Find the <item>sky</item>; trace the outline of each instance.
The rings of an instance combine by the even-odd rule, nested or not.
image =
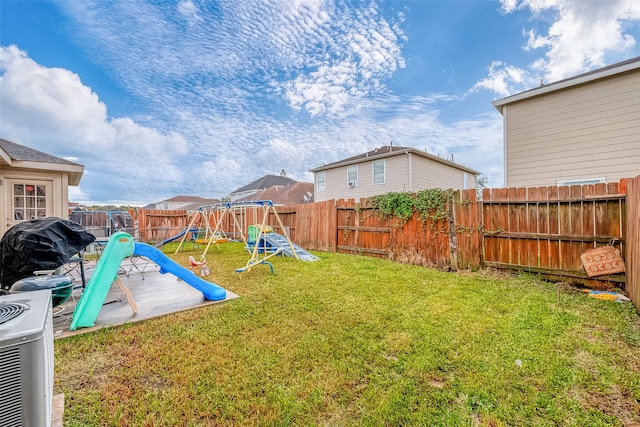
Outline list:
[[[182,194],[218,199],[264,175],[286,171],[287,177],[312,183],[311,169],[389,144],[418,148],[479,171],[491,187],[503,186],[503,120],[491,101],[640,55],[640,4],[637,0],[363,1],[321,0],[119,0],[0,0],[0,137],[85,165],[79,187],[70,187],[69,200],[85,204],[145,205]]]

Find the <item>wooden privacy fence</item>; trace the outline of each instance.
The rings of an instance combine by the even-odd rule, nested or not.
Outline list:
[[[190,217],[186,210],[133,210],[129,212],[133,219],[137,232],[137,238],[144,242],[154,242],[161,241],[182,231],[189,223]]]
[[[636,306],[640,308],[640,177],[612,183],[577,186],[484,189],[479,201],[475,190],[456,191],[447,207],[448,217],[441,220],[423,219],[417,213],[406,221],[382,217],[370,199],[329,201],[277,208],[277,212],[292,240],[308,250],[361,254],[391,259],[401,262],[455,270],[491,267],[532,272],[554,280],[561,280],[599,288],[624,287]],[[585,251],[604,245],[612,245],[625,255],[626,273],[590,278],[582,267],[580,257]],[[161,230],[170,229],[177,233],[190,222],[186,211],[139,211],[137,218],[142,239],[153,239]],[[263,217],[259,211],[236,212],[236,221],[246,234],[248,225],[261,223]],[[265,221],[277,231],[278,225],[274,214],[270,213]],[[233,220],[223,225],[225,231],[231,230]]]
[[[618,183],[572,186],[496,189],[484,190],[482,199],[483,245],[484,266],[522,270],[543,274],[550,277],[597,287],[606,286],[606,282],[624,285],[626,276],[620,274],[590,279],[582,268],[580,257],[584,252],[595,247],[610,244],[622,250],[625,242],[624,234],[625,210],[625,182]]]

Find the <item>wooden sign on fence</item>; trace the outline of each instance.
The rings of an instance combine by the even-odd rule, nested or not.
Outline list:
[[[619,250],[612,246],[602,246],[597,248],[587,251],[580,256],[581,261],[588,276],[592,277],[613,274],[625,272],[625,264]]]

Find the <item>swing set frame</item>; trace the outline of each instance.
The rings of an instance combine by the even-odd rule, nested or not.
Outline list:
[[[262,257],[259,243],[266,227],[269,214],[273,213],[277,223],[287,241],[296,260],[299,259],[287,231],[282,222],[274,205],[271,200],[257,200],[259,201],[231,202],[211,205],[199,208],[189,224],[190,229],[200,217],[205,220],[207,232],[206,246],[200,257],[200,262],[206,263],[206,257],[210,247],[214,244],[219,248],[218,243],[222,236],[226,237],[232,234],[236,237],[238,233],[246,248],[252,254],[244,267],[239,268],[235,271],[239,273],[251,270],[251,268],[259,264],[267,264],[273,273],[273,265],[267,260],[280,254],[284,250],[281,248],[269,253],[263,246]],[[261,210],[262,216],[261,223],[255,224],[259,229],[253,247],[251,247],[245,234],[245,230],[250,226],[246,224],[249,209],[253,210],[253,217],[257,219]],[[177,254],[186,238],[186,232],[176,250]],[[223,229],[225,224],[233,225],[233,231]],[[213,220],[216,224],[212,232],[210,225]],[[228,218],[227,223],[223,222]]]

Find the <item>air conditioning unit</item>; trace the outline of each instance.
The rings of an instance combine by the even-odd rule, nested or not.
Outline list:
[[[0,400],[2,408],[0,412],[0,427],[29,426],[51,426],[54,366],[53,325],[50,289],[16,294],[0,295]]]
[[[348,187],[351,188],[355,187],[356,185],[356,181],[348,181]]]

